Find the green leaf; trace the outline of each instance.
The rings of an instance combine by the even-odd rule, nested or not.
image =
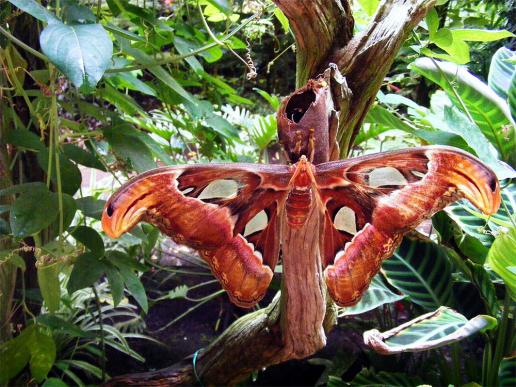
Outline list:
[[[255,91],[262,97],[266,100],[275,111],[279,109],[280,104],[280,100],[277,95],[271,94],[264,90],[262,90],[258,88],[253,88],[253,91]]]
[[[514,34],[508,31],[504,30],[492,30],[470,29],[455,29],[452,30],[454,38],[466,41],[489,42],[516,36]]]
[[[141,307],[146,314],[148,311],[148,302],[146,293],[144,288],[138,276],[127,266],[120,266],[120,273],[124,280],[125,285],[131,294],[136,300]]]
[[[511,84],[508,93],[508,102],[511,114],[513,121],[516,121],[516,70],[513,75],[511,80]]]
[[[116,306],[120,303],[123,298],[124,292],[124,280],[119,270],[114,267],[110,265],[106,265],[106,274],[110,287],[111,292],[113,299],[114,306]]]
[[[238,132],[235,127],[224,118],[215,114],[211,114],[210,116],[205,119],[206,125],[211,128],[216,132],[223,136],[225,138],[234,138],[238,136]]]
[[[395,302],[405,298],[405,296],[394,293],[384,284],[380,274],[377,274],[373,279],[367,290],[361,299],[356,305],[349,307],[339,308],[338,317],[361,314],[372,310],[382,305]]]
[[[100,24],[86,24],[66,25],[60,22],[56,22],[48,25],[42,32],[40,36],[40,43],[42,51],[47,55],[51,62],[71,80],[73,84],[84,92],[94,89],[96,85],[106,70],[110,67],[113,50],[113,44],[107,33]]]
[[[67,194],[62,194],[63,212],[63,230],[65,230],[72,222],[74,218],[77,211],[77,206],[74,198]],[[53,232],[53,234],[57,234],[59,231],[59,215],[50,227]]]
[[[378,5],[380,1],[378,0],[358,0],[359,3],[363,10],[370,16],[372,16],[375,12],[378,7]]]
[[[501,46],[495,53],[491,61],[488,77],[488,84],[502,99],[507,100],[513,74],[516,72],[516,63],[511,63],[508,59],[515,57],[515,52]]]
[[[18,194],[40,189],[47,190],[46,186],[44,183],[40,182],[31,182],[29,183],[25,183],[16,185],[0,190],[0,196]]]
[[[106,139],[112,148],[113,152],[120,158],[131,166],[135,170],[140,173],[156,167],[156,163],[150,150],[144,142],[134,133],[135,131],[130,125],[120,124],[103,130]]]
[[[232,9],[231,2],[228,0],[206,0],[206,2],[207,2],[215,7],[219,10],[223,12],[223,13],[230,14],[232,13]]]
[[[165,86],[169,88],[181,98],[190,103],[195,104],[197,103],[196,98],[189,93],[161,66],[148,66],[148,70],[161,81],[162,81]],[[155,61],[153,57],[144,53],[144,52],[138,49],[131,47],[129,42],[124,39],[119,39],[120,44],[123,51],[135,58],[139,63],[151,65]]]
[[[24,193],[17,198],[11,209],[10,221],[10,225],[13,235],[20,238],[35,234],[50,225],[56,218],[59,212],[57,195],[49,191],[46,188],[29,191]]]
[[[274,15],[280,23],[285,34],[288,34],[289,32],[289,23],[288,19],[281,10],[280,8],[276,7],[273,13]]]
[[[449,285],[452,281],[451,271],[451,265],[446,255],[445,249],[436,244],[430,242],[412,241],[405,238],[398,249],[391,258],[386,260],[382,265],[382,270],[389,282],[403,293],[410,297],[411,301],[421,306],[427,310],[434,310],[442,305],[453,306],[452,289]]]
[[[494,238],[486,220],[476,216],[468,210],[475,210],[470,203],[466,201],[459,201],[448,206],[445,210],[448,215],[460,228],[464,233],[474,238],[488,248],[492,245]]]
[[[17,375],[27,364],[30,358],[30,352],[29,352],[26,344],[29,338],[31,332],[34,328],[34,326],[26,327],[19,336],[4,343],[0,344],[0,363],[0,384],[5,385],[11,379]]]
[[[99,93],[102,97],[104,99],[113,105],[116,106],[119,111],[128,115],[144,115],[145,113],[142,107],[130,96],[117,90],[109,84],[106,83],[105,87]]]
[[[452,104],[444,92],[438,91],[432,97],[432,106],[433,112],[426,115],[426,119],[430,122],[433,127],[442,131],[455,134],[461,137],[467,144],[468,148],[473,150],[478,157],[490,167],[497,175],[500,180],[513,177],[516,177],[516,174],[512,168],[500,163],[495,156],[496,151],[476,124],[469,121],[467,117],[456,108]],[[441,101],[438,108],[435,107],[433,102],[438,97]]]
[[[105,265],[93,252],[87,252],[79,256],[78,256],[72,270],[69,281],[67,285],[68,292],[71,294],[76,291],[92,285],[98,280],[105,270]]]
[[[40,325],[32,325],[27,327],[15,338],[0,345],[0,357],[2,360],[0,363],[0,383],[4,384],[15,376],[29,363],[32,376],[37,382],[42,382],[52,367],[54,363],[56,355],[56,348],[55,343],[51,335],[46,328]]]
[[[78,326],[73,323],[55,315],[47,314],[40,314],[37,318],[37,322],[48,327],[55,333],[62,333],[67,335],[73,338],[87,338],[92,336],[92,333],[85,331]]]
[[[48,310],[52,313],[56,312],[59,308],[60,304],[60,298],[61,294],[60,289],[59,275],[62,266],[61,262],[57,262],[47,265],[38,265],[37,270],[38,284],[46,306]]]
[[[500,233],[493,243],[487,257],[486,264],[490,266],[503,280],[510,292],[512,299],[516,301],[516,262],[515,258],[516,246],[516,227],[511,227],[507,233]]]
[[[81,243],[91,251],[96,258],[100,258],[104,256],[104,244],[102,238],[98,232],[92,228],[87,226],[77,226],[71,234],[75,239]]]
[[[87,167],[98,169],[102,171],[106,171],[105,167],[95,155],[89,152],[84,149],[72,144],[64,144],[62,147],[63,151],[67,158],[77,163]]]
[[[55,378],[49,378],[45,380],[41,387],[68,387],[68,384],[67,384],[63,381],[61,379]]]
[[[59,19],[52,13],[35,0],[9,0],[10,4],[11,3],[23,11],[40,20],[44,22],[50,23],[59,22]]]
[[[253,141],[258,147],[261,151],[265,150],[268,145],[276,139],[277,133],[277,120],[275,114],[271,114],[264,117],[260,116],[255,120],[253,125],[248,129],[251,137]]]
[[[123,38],[135,41],[145,41],[145,38],[126,30],[119,27],[111,23],[106,23],[105,25],[104,23],[104,28],[108,31]],[[108,0],[108,4],[111,2]]]
[[[70,2],[71,3],[65,3],[63,10],[63,17],[64,21],[68,24],[90,24],[96,22],[96,17],[89,7]]]
[[[72,162],[63,154],[59,152],[59,163],[62,188],[62,192],[73,195],[77,192],[80,187],[82,180],[82,175],[77,165]],[[38,162],[42,169],[48,174],[49,156],[47,149],[38,152],[37,157]],[[53,156],[51,170],[51,180],[57,185],[58,181],[57,177],[56,160]]]
[[[354,378],[351,383],[352,386],[373,386],[378,387],[382,386],[397,387],[411,387],[423,385],[423,381],[417,376],[412,376],[402,373],[380,371],[379,372],[363,368]]]
[[[105,205],[106,201],[97,199],[91,196],[76,199],[76,203],[78,208],[85,216],[93,218],[100,220],[101,218],[102,212]]]
[[[437,348],[460,341],[473,335],[478,332],[483,332],[497,327],[497,320],[493,317],[486,315],[479,315],[469,320],[459,313],[447,307],[441,307],[435,311],[428,313],[398,327],[382,333],[375,329],[364,332],[364,342],[376,351],[382,354],[393,354],[409,352],[419,352]]]
[[[166,299],[173,299],[184,298],[187,296],[189,289],[190,288],[186,285],[179,285],[167,293]]]
[[[27,130],[10,130],[5,139],[6,143],[15,145],[15,146],[23,148],[34,151],[38,151],[46,149],[45,145],[44,145],[39,136],[32,132]]]
[[[39,383],[43,381],[54,364],[56,356],[56,345],[50,333],[45,329],[38,328],[34,330],[33,336],[29,348],[31,356],[29,361],[31,374],[35,379]]]
[[[187,55],[191,53],[196,47],[196,45],[180,37],[176,36],[173,41],[174,46],[178,52],[182,55]],[[201,73],[204,71],[203,67],[199,61],[193,56],[189,56],[184,59],[196,73]]]
[[[516,356],[511,356],[513,357],[504,358],[500,363],[498,375],[499,379],[498,379],[500,387],[512,387],[516,385],[516,374],[514,371],[516,368]]]
[[[516,157],[514,150],[516,146],[514,129],[511,125],[511,118],[509,108],[506,102],[499,97],[492,89],[464,68],[448,62],[440,62],[427,58],[419,58],[408,67],[441,86],[447,93],[454,105],[459,109],[463,109],[461,102],[456,98],[454,90],[463,102],[471,116],[482,132],[502,155],[502,159],[509,162]]]
[[[433,39],[434,34],[436,33],[439,27],[439,17],[437,12],[435,8],[431,8],[425,17],[425,21],[426,21],[428,28],[430,39]]]

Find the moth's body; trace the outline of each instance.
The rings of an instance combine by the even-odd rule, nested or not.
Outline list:
[[[305,224],[312,205],[312,185],[313,187],[315,182],[314,171],[314,166],[309,162],[305,156],[302,156],[299,162],[295,164],[291,167],[292,173],[292,177],[289,184],[290,188],[285,204],[286,217],[289,225],[293,228],[300,228]]]
[[[125,184],[106,204],[102,220],[104,230],[110,237],[117,237],[142,220],[152,223],[178,242],[195,248],[208,263],[233,302],[244,307],[251,307],[263,297],[272,278],[274,268],[279,258],[282,223],[293,229],[303,227],[311,213],[321,217],[320,238],[320,251],[325,269],[324,274],[330,295],[340,306],[352,305],[358,301],[374,275],[379,271],[382,261],[390,256],[401,241],[403,235],[449,203],[463,197],[488,214],[496,212],[500,202],[499,186],[494,173],[470,154],[447,147],[423,147],[314,165],[303,156],[293,165],[215,164],[166,167],[147,172]]]

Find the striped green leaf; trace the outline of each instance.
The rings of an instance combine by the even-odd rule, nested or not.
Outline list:
[[[499,378],[499,385],[502,387],[512,387],[516,385],[516,372],[515,374],[516,366],[516,356],[512,356],[514,357],[505,358],[501,361],[498,374]]]
[[[379,386],[406,387],[418,386],[424,383],[418,376],[410,376],[403,373],[399,373],[371,370],[364,368],[354,378],[350,384],[334,377],[330,377],[328,383],[328,387],[355,386]]]
[[[400,291],[410,297],[410,300],[427,310],[434,310],[443,305],[454,306],[452,287],[448,285],[452,282],[452,267],[449,261],[444,248],[434,243],[428,242],[415,241],[404,239],[398,250],[394,254],[391,258],[385,261],[382,266],[382,270],[389,282]]]
[[[441,307],[437,310],[418,317],[403,325],[382,333],[375,329],[364,332],[364,342],[378,352],[384,354],[393,354],[407,352],[418,352],[425,351],[460,341],[479,332],[483,332],[497,327],[497,320],[493,317],[486,315],[479,315],[470,320],[452,309],[445,307]]]
[[[466,108],[472,118],[492,144],[496,147],[504,161],[514,160],[514,150],[516,146],[514,128],[511,124],[511,116],[508,104],[501,98],[486,84],[462,67],[450,62],[438,61],[428,58],[420,58],[411,64],[411,69],[439,85],[447,92],[454,105],[463,110]]]
[[[355,305],[351,307],[339,308],[338,317],[361,314],[372,310],[384,304],[395,302],[405,298],[405,296],[397,294],[392,291],[388,288],[379,274],[378,273],[373,279],[368,289],[364,294],[361,300]]]

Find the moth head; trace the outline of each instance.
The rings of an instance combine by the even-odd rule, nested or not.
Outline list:
[[[145,186],[133,184],[129,184],[124,186],[113,195],[105,205],[102,215],[102,226],[105,233],[112,238],[117,238],[134,227],[143,217],[155,200],[152,194],[145,190]]]

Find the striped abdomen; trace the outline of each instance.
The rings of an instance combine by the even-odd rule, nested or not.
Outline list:
[[[310,188],[302,189],[293,188],[289,193],[286,202],[286,208],[287,220],[289,225],[294,228],[299,228],[304,225],[309,213],[311,206],[312,197],[312,193]]]

